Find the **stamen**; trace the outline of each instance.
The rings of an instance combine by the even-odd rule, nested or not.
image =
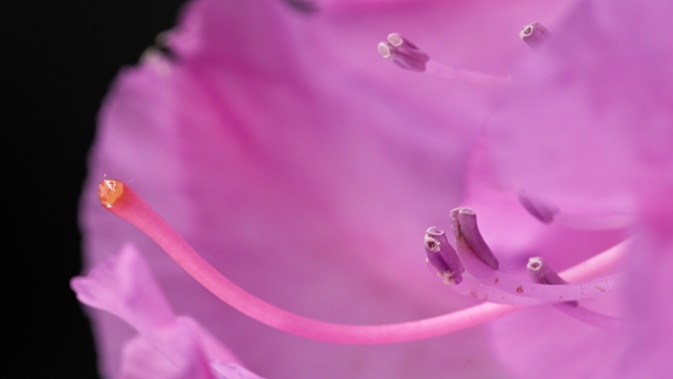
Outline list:
[[[399,33],[392,33],[388,35],[386,42],[380,42],[378,46],[378,52],[384,58],[392,61],[399,66],[405,69],[418,72],[423,72],[436,75],[451,80],[489,88],[502,88],[509,84],[510,78],[495,76],[468,70],[457,69],[431,59],[428,54],[421,50],[417,46],[401,36]]]
[[[118,199],[123,195],[124,191],[124,187],[123,182],[115,180],[104,180],[99,187],[98,191],[98,195],[101,205],[107,208],[111,208]]]
[[[99,187],[99,195],[102,205],[110,212],[132,224],[153,240],[191,276],[217,297],[239,311],[260,322],[280,330],[303,337],[335,343],[362,344],[382,344],[425,339],[451,333],[485,323],[521,309],[521,306],[493,304],[483,304],[440,316],[403,323],[376,325],[347,325],[331,323],[308,318],[291,313],[267,303],[242,289],[225,277],[206,261],[160,216],[137,194],[128,185],[116,180],[104,180]],[[585,265],[579,265],[568,271],[572,280],[581,280],[589,277],[603,266],[612,264],[620,258],[620,254],[614,254]]]
[[[551,298],[546,300],[535,298],[511,294],[501,289],[482,282],[473,276],[469,272],[465,272],[462,276],[462,282],[458,285],[453,285],[450,289],[464,296],[494,303],[517,305],[537,305],[554,303],[559,300]]]
[[[438,271],[438,275],[442,278],[445,284],[449,285],[460,284],[462,280],[461,274],[465,271],[454,249],[449,243],[448,239],[443,231],[435,227],[431,227],[426,230],[424,245],[425,243],[425,250],[428,261]]]
[[[537,299],[533,299],[526,297],[512,295],[497,288],[487,285],[472,277],[469,273],[465,276],[461,275],[465,271],[453,247],[450,245],[447,237],[443,231],[435,227],[431,227],[427,229],[424,240],[427,261],[436,269],[438,275],[446,285],[451,285],[453,290],[465,296],[496,303],[506,304],[529,305],[548,303]]]
[[[581,306],[578,301],[569,301],[561,303],[554,304],[554,307],[572,317],[590,325],[611,330],[624,330],[628,324],[626,320],[598,313]],[[531,257],[527,264],[527,269],[532,280],[539,284],[552,285],[563,285],[568,283],[553,270],[549,266],[541,257]]]
[[[555,271],[551,270],[541,257],[533,257],[528,259],[527,268],[530,278],[536,283],[550,285],[568,284],[565,280],[558,275]],[[572,307],[576,307],[580,304],[576,301],[563,302]]]
[[[551,269],[541,257],[533,257],[528,259],[527,268],[531,279],[537,283],[550,285],[567,284],[567,282],[559,276],[556,272]]]
[[[479,231],[477,225],[475,212],[469,208],[457,208],[451,211],[452,224],[454,228],[455,235],[458,243],[462,243],[474,253],[481,261],[494,270],[499,270],[499,263],[489,247],[484,240]]]
[[[519,34],[520,38],[532,48],[536,49],[543,45],[550,37],[551,39],[551,34],[548,29],[541,24],[537,22],[525,26]]]
[[[544,224],[550,224],[554,219],[554,217],[559,211],[558,207],[543,201],[539,198],[530,194],[523,190],[520,190],[517,194],[520,203],[529,213]]]
[[[379,53],[383,58],[392,60],[396,64],[402,68],[414,71],[422,72],[426,70],[426,64],[430,59],[429,55],[422,51],[411,42],[402,38],[400,34],[396,33],[392,33],[388,35],[387,42],[380,42],[378,46]]]
[[[513,291],[505,291],[500,284],[500,277],[498,277],[491,282],[484,282],[467,271],[462,274],[462,282],[458,285],[452,285],[451,290],[467,297],[471,297],[480,300],[503,304],[524,305],[557,304],[559,301],[555,294],[544,298],[537,296],[521,296],[527,294]],[[623,254],[624,249],[614,247],[601,253],[587,261],[594,265],[603,268],[608,267],[615,262],[617,257]],[[519,282],[514,282],[512,278],[512,283],[508,285],[512,288],[521,288],[522,291],[528,292],[531,283]],[[567,301],[560,304],[571,303],[574,301]],[[617,245],[622,247],[625,245]]]
[[[623,285],[623,275],[617,274],[579,284],[570,284],[550,286],[533,283],[523,283],[511,277],[505,275],[493,269],[483,258],[488,252],[492,255],[490,248],[486,251],[482,245],[479,249],[482,255],[477,255],[474,246],[482,243],[486,246],[481,236],[469,235],[469,232],[478,232],[476,225],[476,217],[470,208],[457,208],[451,212],[458,254],[467,272],[483,283],[510,294],[548,302],[555,302],[579,299],[599,296],[617,289]]]

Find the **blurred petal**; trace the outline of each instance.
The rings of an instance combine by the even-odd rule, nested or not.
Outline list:
[[[673,138],[673,49],[667,36],[673,35],[673,25],[669,22],[673,11],[673,3],[666,0],[643,2],[625,0],[580,2],[576,9],[558,29],[548,46],[527,59],[519,73],[518,82],[505,97],[489,128],[493,151],[493,159],[503,182],[513,189],[524,189],[548,198],[563,211],[629,213],[646,203],[656,203],[669,198],[673,190],[673,150],[669,147]]]
[[[135,337],[125,344],[122,354],[121,379],[151,379],[155,378],[172,379],[262,379],[236,363],[226,362],[219,360],[209,361],[201,345],[202,338],[199,334],[195,324],[191,320],[183,319],[177,323],[161,331],[170,343],[170,355],[150,343],[147,338]]]
[[[133,245],[128,244],[123,247],[116,256],[111,257],[97,266],[85,277],[78,277],[73,279],[71,285],[80,301],[88,306],[104,310],[124,320],[139,331],[145,331],[153,328],[169,326],[176,321],[175,314],[162,294],[158,285],[154,280],[152,274]]]
[[[490,151],[482,143],[478,143],[472,155],[468,171],[468,187],[462,204],[468,205],[478,213],[479,227],[492,250],[503,263],[503,269],[517,267],[524,275],[527,261],[531,256],[543,256],[551,266],[561,270],[577,264],[622,241],[630,235],[629,224],[619,223],[582,223],[583,219],[575,218],[556,220],[550,224],[543,224],[523,206],[519,200],[517,191],[501,187],[494,183],[494,173],[493,162],[485,158]]]
[[[628,287],[627,300],[629,315],[637,326],[627,337],[628,349],[617,366],[617,377],[630,378],[637,376],[656,378],[666,378],[673,370],[673,362],[670,358],[670,353],[673,349],[673,304],[670,291],[672,281],[671,276],[673,269],[673,214],[649,213],[643,217],[639,230],[639,237],[635,243],[628,262],[632,275],[633,285]]]
[[[152,378],[181,379],[211,379],[215,378],[202,354],[195,343],[196,339],[183,331],[180,333],[179,345],[173,345],[172,349],[176,353],[174,357],[168,357],[142,337],[137,337],[128,342],[123,348],[122,357],[122,363],[120,379],[148,379]]]
[[[120,378],[126,379],[139,378],[212,379],[214,375],[208,363],[209,358],[239,362],[229,351],[189,318],[177,317],[171,309],[154,278],[137,250],[131,245],[126,245],[121,251],[98,265],[85,277],[77,277],[72,280],[71,285],[80,301],[92,307],[109,312],[128,323],[140,333],[124,345],[121,359]]]

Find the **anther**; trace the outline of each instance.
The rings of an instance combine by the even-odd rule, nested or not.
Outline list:
[[[462,243],[480,259],[484,263],[492,269],[497,271],[499,268],[499,262],[483,238],[477,226],[476,215],[472,209],[468,208],[456,208],[451,211],[451,218],[457,243]]]
[[[548,203],[535,196],[530,194],[522,190],[517,193],[518,199],[522,206],[533,216],[544,224],[549,224],[553,221],[554,217],[559,211],[558,207]]]
[[[549,266],[541,257],[531,257],[527,264],[527,268],[529,275],[534,282],[539,284],[556,285],[561,285],[569,283],[562,278],[553,270]],[[578,301],[568,301],[564,303],[574,307],[578,306]]]
[[[528,271],[531,278],[534,282],[542,284],[556,285],[561,284],[567,284],[567,282],[559,276],[556,272],[549,268],[545,261],[540,257],[533,257],[528,260],[527,267]]]
[[[431,227],[427,229],[424,240],[426,256],[430,264],[437,270],[438,274],[443,280],[446,285],[458,285],[462,280],[462,274],[465,271],[458,257],[456,252],[449,243],[448,239],[443,231],[435,227]]]
[[[318,11],[319,9],[318,5],[313,1],[311,0],[285,0],[285,3],[298,11],[308,14],[314,13]]]
[[[380,42],[378,46],[378,52],[383,58],[392,60],[396,64],[402,68],[414,71],[422,72],[426,70],[426,64],[430,59],[429,55],[419,49],[416,45],[405,39],[399,33],[390,33],[387,38],[387,42]]]
[[[519,34],[520,38],[532,48],[536,49],[543,45],[550,37],[551,39],[551,34],[548,29],[539,23],[535,22],[527,25],[521,30]]]

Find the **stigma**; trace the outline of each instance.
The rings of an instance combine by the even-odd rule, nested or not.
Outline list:
[[[98,190],[98,194],[99,200],[102,206],[106,208],[112,208],[117,201],[121,198],[124,193],[124,185],[121,181],[115,180],[103,180],[99,185]]]

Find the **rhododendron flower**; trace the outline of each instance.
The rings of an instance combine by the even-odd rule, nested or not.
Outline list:
[[[655,328],[670,328],[671,310],[660,274],[671,268],[670,205],[671,162],[668,151],[656,144],[670,136],[670,48],[645,30],[667,36],[668,23],[658,19],[671,14],[662,1],[652,3],[652,11],[635,12],[624,0],[614,9],[603,3],[578,5],[560,22],[564,2],[467,3],[386,1],[368,2],[325,2],[319,12],[305,14],[291,8],[304,2],[197,0],[188,7],[178,27],[164,36],[171,54],[147,53],[139,67],[123,71],[103,107],[83,212],[88,267],[102,266],[72,283],[81,301],[119,317],[92,310],[103,374],[120,378],[130,371],[137,377],[206,377],[210,375],[283,378],[406,377],[626,376],[643,369],[652,376],[665,372],[663,356],[671,336],[656,337]],[[557,28],[537,39],[523,34],[532,50],[518,39],[517,30],[533,19]],[[93,194],[104,175],[120,177],[135,188],[110,179],[101,185],[101,202],[156,241],[104,211]],[[440,284],[423,268],[421,237],[426,228],[425,253],[448,287]],[[218,300],[217,296],[262,322],[295,334],[344,344],[317,342],[270,329]],[[456,331],[540,302],[556,304],[529,308],[490,325]],[[348,343],[379,343],[435,337],[440,330],[457,332],[430,340],[367,346]],[[619,266],[614,258],[633,249],[649,252]],[[643,30],[622,29],[627,15],[635,15]],[[378,52],[411,73],[382,60],[372,48],[387,35]],[[141,371],[143,357],[166,364]],[[651,96],[638,107],[631,103],[634,92]],[[644,62],[656,62],[653,77],[641,73]],[[380,328],[349,328],[340,324],[386,324]],[[560,276],[553,269],[575,264],[581,267]],[[468,307],[485,300],[515,305]],[[656,275],[646,276],[651,267],[642,258],[657,260]],[[627,290],[622,276],[596,277],[626,270]],[[640,119],[653,133],[637,134]],[[418,47],[392,31],[412,35]],[[483,140],[475,141],[479,128],[485,125]],[[426,318],[453,311],[456,317]],[[620,330],[602,330],[616,320]],[[135,248],[149,261],[146,270]],[[266,305],[240,288],[280,308]],[[446,234],[432,224],[454,229]],[[527,262],[533,280],[524,277]],[[585,150],[575,153],[578,139]],[[595,282],[564,283],[592,278]]]

